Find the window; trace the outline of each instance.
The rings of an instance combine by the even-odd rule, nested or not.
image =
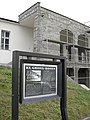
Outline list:
[[[2,30],[1,33],[1,49],[5,50],[9,50],[9,42],[10,32]]]
[[[60,34],[60,40],[64,42],[73,43],[73,33],[69,30],[65,29],[61,31]]]
[[[86,35],[82,34],[78,36],[78,45],[85,47],[88,47],[88,37],[87,39]]]

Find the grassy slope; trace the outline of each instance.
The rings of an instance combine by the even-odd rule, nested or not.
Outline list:
[[[67,99],[68,114],[69,120],[77,120],[83,118],[87,116],[90,116],[90,91],[87,91],[82,88],[78,85],[72,82],[68,82],[67,85],[68,90],[67,93],[68,98]],[[19,116],[20,120],[60,120],[60,112],[59,99],[55,100],[49,101],[51,100],[49,100],[36,103],[28,104],[19,105]],[[0,120],[11,120],[11,68],[5,69],[3,69],[5,68],[0,66],[0,99]],[[6,83],[3,83],[4,82]]]
[[[89,116],[90,116],[90,91],[88,91],[82,88],[77,84],[70,82],[69,81],[67,85],[68,87],[68,92],[67,90],[68,98],[68,109],[69,119],[71,120],[75,120]]]

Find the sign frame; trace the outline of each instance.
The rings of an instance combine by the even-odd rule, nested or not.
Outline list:
[[[62,80],[61,84],[62,88],[61,93],[60,95],[60,89],[59,88],[58,95],[59,95],[61,96],[60,101],[60,108],[61,112],[62,120],[68,120],[67,107],[67,89],[66,85],[67,87],[66,74],[66,58],[62,56],[58,56],[47,54],[43,54],[30,52],[20,51],[13,51],[12,60],[12,120],[18,120],[19,118],[19,105],[20,89],[20,58],[23,58],[24,57],[30,60],[33,58],[35,59],[38,58],[36,59],[40,58],[38,59],[42,58],[43,60],[43,58],[48,60],[49,62],[49,59],[53,61],[60,61],[62,64]]]
[[[62,69],[61,71],[62,67],[62,63],[60,62],[45,61],[31,60],[25,60],[21,59],[20,62],[20,103],[22,104],[23,103],[27,103],[40,101],[50,99],[61,97],[62,91],[62,82],[61,84],[62,80]],[[25,72],[24,74],[25,70],[25,65],[29,65],[27,66],[32,65],[40,65],[41,64],[40,68],[42,66],[46,67],[44,66],[48,66],[51,67],[49,66],[54,67],[52,66],[56,67],[56,93],[54,94],[49,94],[37,96],[38,95],[34,96],[25,97],[25,77],[24,79]]]

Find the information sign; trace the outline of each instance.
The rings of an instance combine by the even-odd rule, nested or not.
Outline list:
[[[12,120],[18,120],[19,118],[19,103],[27,103],[40,101],[49,99],[56,98],[56,97],[60,98],[60,108],[61,112],[62,120],[68,120],[67,109],[66,102],[67,104],[67,94],[66,70],[66,58],[62,56],[56,56],[48,54],[44,54],[36,53],[21,51],[13,51],[12,64]]]
[[[24,62],[21,62],[21,70],[22,68],[21,77],[21,103],[22,103],[37,101],[41,99],[46,99],[47,97],[50,98],[57,96],[57,88],[58,84],[57,86],[58,78],[58,68],[57,64],[53,64],[41,63],[42,62],[38,63],[37,62],[35,63],[31,63],[33,62],[28,63],[22,60]]]

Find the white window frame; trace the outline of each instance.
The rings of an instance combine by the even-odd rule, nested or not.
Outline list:
[[[9,44],[10,40],[10,32],[11,31],[1,30],[1,50],[9,50],[9,47],[10,43]],[[6,32],[7,34],[8,32],[9,36],[6,36]],[[8,43],[6,43],[6,38],[8,41]],[[4,33],[2,37],[2,31]],[[3,43],[2,42],[2,38],[4,42]],[[8,48],[6,47],[7,45],[8,47]],[[3,44],[3,48],[2,45],[2,44]]]

